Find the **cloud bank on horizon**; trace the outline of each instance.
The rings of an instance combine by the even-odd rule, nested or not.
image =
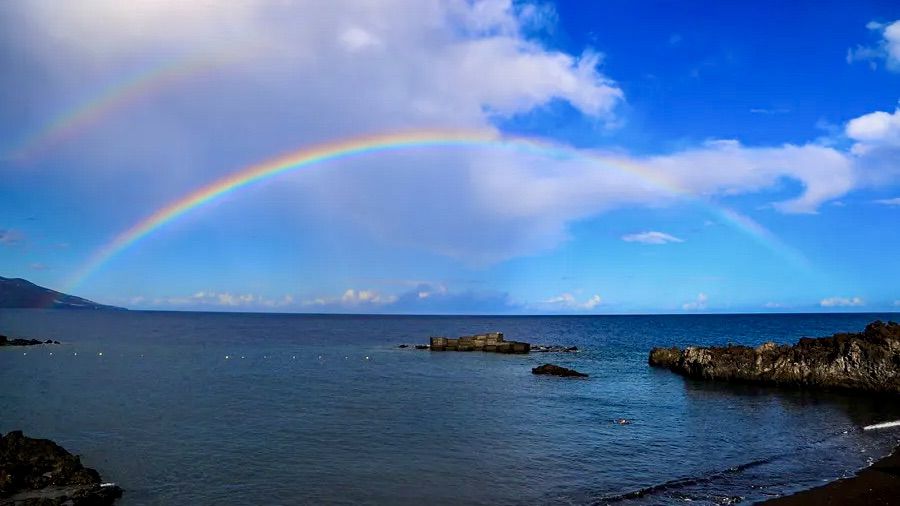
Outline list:
[[[900,21],[866,20],[852,25],[835,12],[849,39],[806,63],[873,87],[872,102],[843,107],[846,89],[821,82],[820,101],[810,105],[800,83],[794,96],[787,81],[773,84],[770,99],[752,79],[767,70],[772,80],[797,78],[774,62],[753,61],[741,43],[754,47],[752,23],[733,31],[752,35],[742,42],[706,26],[701,33],[715,46],[690,38],[685,14],[669,13],[670,31],[644,43],[625,40],[631,18],[623,12],[621,27],[599,7],[497,0],[284,2],[74,1],[34,0],[0,5],[4,78],[0,83],[0,210],[0,243],[0,266],[9,275],[40,264],[39,280],[56,285],[115,235],[180,196],[249,165],[304,146],[375,133],[443,128],[537,137],[567,152],[482,147],[413,149],[330,162],[228,196],[174,223],[79,288],[93,299],[156,308],[387,312],[617,312],[891,307],[899,294],[862,278],[900,279],[887,253],[835,246],[875,240],[900,216],[894,202],[900,193],[900,110],[896,91],[900,56]],[[726,209],[811,260],[812,272],[799,273],[716,216],[715,209]],[[125,104],[96,114],[64,138],[54,135],[54,126],[103,103]],[[151,73],[147,69],[215,60],[201,72]],[[14,156],[23,143],[62,138],[24,159]],[[900,14],[887,3],[872,17],[896,19]],[[713,10],[708,24],[743,13]],[[732,107],[747,113],[739,120],[725,118]],[[860,297],[833,297],[834,292],[861,293]],[[789,287],[778,284],[788,275],[798,281]],[[816,118],[802,124],[804,106]],[[584,18],[597,24],[596,31],[579,23]]]

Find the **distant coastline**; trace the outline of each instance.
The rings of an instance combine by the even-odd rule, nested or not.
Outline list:
[[[22,278],[10,278],[0,277],[0,308],[19,308],[23,309],[32,308],[88,310],[127,310],[125,308],[102,304],[90,300],[56,291],[45,287],[40,286]]]

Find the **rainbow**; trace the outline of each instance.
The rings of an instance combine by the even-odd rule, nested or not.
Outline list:
[[[70,291],[113,257],[170,222],[229,193],[289,172],[331,161],[385,152],[417,148],[480,146],[509,148],[536,152],[540,154],[573,158],[585,157],[634,176],[670,193],[700,204],[711,213],[743,232],[753,237],[762,245],[782,256],[796,262],[802,263],[802,256],[782,243],[759,224],[736,212],[696,198],[670,181],[655,174],[639,164],[617,158],[577,153],[573,150],[531,139],[503,137],[491,130],[434,130],[393,133],[359,137],[307,147],[245,168],[196,190],[161,208],[121,233],[94,253],[84,265],[76,271],[67,286]]]
[[[138,74],[124,81],[108,87],[94,97],[66,110],[21,142],[18,147],[10,150],[10,158],[16,160],[27,160],[79,135],[109,116],[137,102],[142,97],[156,93],[176,83],[219,67],[234,60],[235,55],[227,56],[195,56],[179,58]]]

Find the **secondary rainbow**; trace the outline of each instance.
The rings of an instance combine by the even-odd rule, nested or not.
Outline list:
[[[228,193],[288,172],[335,160],[390,151],[419,148],[482,146],[529,151],[548,156],[588,159],[632,176],[657,188],[700,205],[709,212],[754,238],[767,248],[792,261],[802,264],[802,256],[779,241],[766,230],[748,218],[733,211],[694,197],[671,181],[656,174],[639,164],[618,158],[580,153],[574,150],[532,139],[503,137],[491,130],[422,130],[358,137],[304,148],[240,170],[186,195],[153,213],[120,234],[93,254],[89,259],[70,279],[67,288],[71,290],[113,257],[171,221]]]
[[[116,84],[106,88],[100,93],[63,112],[24,140],[10,152],[13,159],[26,160],[77,136],[116,112],[136,103],[143,97],[149,96],[186,79],[202,74],[232,61],[236,55],[220,56],[195,56],[171,60]]]

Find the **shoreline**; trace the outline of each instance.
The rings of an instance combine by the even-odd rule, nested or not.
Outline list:
[[[893,505],[900,504],[900,444],[894,448],[891,454],[860,470],[852,477],[842,478],[817,487],[789,495],[757,502],[756,505],[775,506],[800,506],[812,504],[821,505],[845,505],[849,504],[868,505]]]

